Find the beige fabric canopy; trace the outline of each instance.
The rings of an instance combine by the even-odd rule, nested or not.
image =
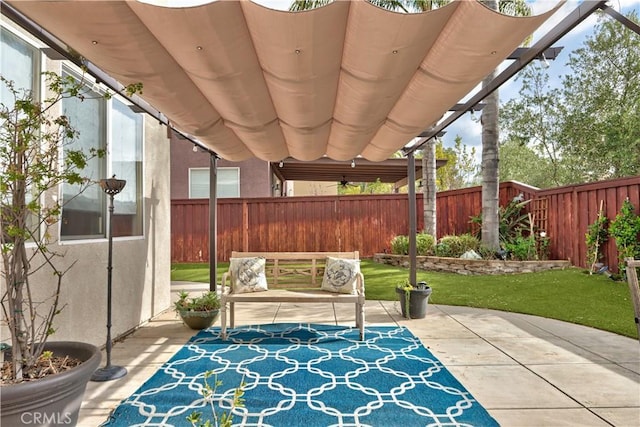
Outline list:
[[[325,156],[345,162],[360,155],[371,161],[384,161],[427,127],[432,126],[557,9],[535,17],[519,18],[498,14],[474,0],[457,1],[434,11],[416,14],[402,14],[383,10],[365,1],[338,1],[308,12],[285,12],[268,9],[249,1],[221,1],[193,7],[167,8],[134,1],[9,1],[10,4],[123,84],[143,82],[143,98],[168,117],[176,128],[195,137],[221,157],[235,162],[254,156],[271,162],[290,157],[308,162]]]

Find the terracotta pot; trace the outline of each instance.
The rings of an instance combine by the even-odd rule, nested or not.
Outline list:
[[[80,408],[87,383],[101,362],[101,354],[98,348],[90,344],[78,342],[61,342],[48,342],[45,349],[52,352],[56,355],[64,355],[81,360],[82,364],[70,370],[59,374],[46,376],[42,379],[13,385],[2,386],[1,392],[2,396],[0,404],[0,425],[7,426],[72,426],[76,425]]]
[[[188,327],[192,329],[197,330],[205,329],[211,326],[217,319],[219,315],[219,310],[212,310],[208,311],[179,311],[180,316],[183,321]]]

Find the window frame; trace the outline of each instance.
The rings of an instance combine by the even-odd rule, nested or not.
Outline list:
[[[42,69],[44,62],[43,54],[41,48],[41,44],[27,33],[22,33],[19,29],[9,25],[8,26],[3,20],[0,24],[0,33],[3,32],[25,46],[31,53],[32,62],[31,67],[32,74],[30,90],[35,101],[41,102],[43,98],[43,89],[45,86],[45,79],[42,73]],[[29,215],[30,220],[37,222],[37,229],[34,223],[34,229],[37,233],[36,240],[39,240],[46,230],[46,225],[42,219],[42,213]],[[39,203],[43,206],[46,201],[47,194],[42,192],[39,196]],[[34,240],[29,239],[24,243],[28,247],[32,247],[36,244]],[[0,41],[0,48],[2,43]]]
[[[210,174],[210,167],[188,167],[188,199],[209,199],[209,194],[205,197],[193,197],[192,186],[192,171],[208,171],[209,180],[207,182],[207,186],[209,186]],[[218,196],[218,198],[237,198],[241,197],[240,192],[241,186],[240,167],[217,167],[218,174],[222,170],[235,170],[237,179],[236,184],[237,195],[231,196]]]
[[[145,140],[146,136],[145,121],[143,114],[140,126],[140,156],[141,168],[139,188],[140,192],[136,196],[139,200],[140,205],[137,209],[137,213],[140,217],[141,234],[125,236],[113,236],[114,239],[124,240],[125,239],[133,240],[141,238],[145,239],[145,220],[146,206],[144,194],[145,174]],[[113,141],[112,135],[113,125],[113,101],[120,102],[124,107],[128,108],[131,104],[118,95],[114,95],[108,102],[107,127],[107,177],[113,176],[113,157],[111,148],[114,143],[108,144]],[[116,209],[114,212],[114,219],[119,215]],[[109,221],[107,221],[106,229],[109,234]],[[133,113],[139,115],[143,113]]]
[[[105,178],[112,176],[113,171],[112,158],[112,143],[113,105],[114,99],[128,107],[130,102],[117,94],[112,94],[111,99],[105,99],[104,118],[104,135],[106,154],[100,161],[104,162]],[[139,201],[141,205],[139,209],[141,228],[141,234],[122,236],[113,236],[114,240],[124,241],[129,240],[142,240],[146,239],[145,215],[146,211],[146,204],[144,195],[145,171],[145,141],[146,135],[145,124],[146,118],[142,116],[140,133],[141,139],[140,144],[142,171],[141,169]],[[58,241],[60,245],[71,245],[100,242],[107,240],[111,230],[108,211],[109,203],[108,196],[100,189],[104,198],[103,213],[103,223],[104,235],[97,235],[84,238],[73,236],[63,239],[62,230],[62,215],[58,224]],[[78,80],[84,80],[87,86],[92,85],[90,90],[103,95],[109,90],[98,84],[93,76],[82,72],[78,67],[65,61],[60,68],[59,72],[71,75]],[[59,185],[58,190],[58,196],[64,205],[63,190],[63,185]],[[60,156],[64,156],[63,149]],[[114,220],[117,215],[114,211]]]

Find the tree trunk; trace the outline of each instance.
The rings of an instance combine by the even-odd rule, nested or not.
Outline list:
[[[499,131],[497,122],[498,118],[498,92],[494,91],[491,95],[487,96],[484,101],[486,105],[483,109],[482,118],[482,227],[482,244],[488,248],[495,250],[499,250],[499,219],[498,210],[499,206],[498,147],[498,143]],[[483,85],[492,80],[497,73],[494,71],[484,80]]]
[[[499,206],[498,146],[499,142],[498,112],[499,98],[498,89],[484,99],[485,105],[481,116],[482,132],[482,242],[484,246],[493,250],[499,250],[499,216],[498,212]],[[498,75],[496,69],[483,80],[483,88]],[[484,1],[483,3],[493,10],[498,10],[498,1]]]
[[[425,145],[423,150],[422,167],[422,174],[424,217],[424,232],[431,235],[437,239],[436,204],[436,160],[435,139],[431,138]]]

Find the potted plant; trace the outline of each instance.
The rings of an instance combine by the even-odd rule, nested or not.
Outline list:
[[[433,290],[424,282],[419,282],[415,285],[412,285],[408,279],[396,286],[396,293],[400,302],[402,317],[410,319],[417,319],[424,318],[426,315],[428,300]]]
[[[208,291],[197,297],[189,298],[189,293],[182,290],[179,294],[179,298],[174,304],[174,308],[186,325],[192,329],[198,330],[208,328],[217,320],[221,306],[219,297],[217,293],[213,291]]]
[[[2,378],[1,425],[75,425],[86,384],[100,363],[101,355],[97,346],[76,342],[49,342],[48,338],[55,332],[54,319],[66,305],[60,298],[63,279],[74,263],[60,264],[62,253],[57,252],[54,239],[63,205],[57,198],[59,186],[66,183],[77,185],[81,191],[93,183],[82,175],[82,170],[92,157],[104,155],[101,151],[82,152],[68,146],[77,135],[68,118],[60,113],[62,100],[71,97],[83,98],[84,84],[70,77],[64,77],[45,71],[47,97],[41,102],[30,92],[16,88],[12,82],[0,75],[0,81],[10,96],[4,98],[0,106],[0,215],[2,226],[0,245],[2,261],[0,286],[3,336],[10,336],[10,343],[4,343]]]

